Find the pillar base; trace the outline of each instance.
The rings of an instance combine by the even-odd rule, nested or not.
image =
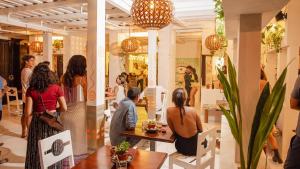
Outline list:
[[[87,106],[87,133],[88,149],[91,150],[96,150],[100,147],[104,145],[104,128],[105,120],[104,115],[105,105],[102,105],[98,106]]]

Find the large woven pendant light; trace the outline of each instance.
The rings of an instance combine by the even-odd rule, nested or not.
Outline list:
[[[173,4],[170,0],[134,0],[132,5],[131,12],[132,17],[134,24],[144,29],[155,30],[161,29],[162,28],[168,25],[172,22],[174,9]]]
[[[121,46],[122,50],[126,53],[130,53],[134,52],[139,48],[140,44],[140,42],[135,38],[130,36],[130,26],[129,28],[129,37],[121,42]]]
[[[209,36],[205,39],[205,43],[206,49],[207,47],[210,51],[212,55],[213,54],[222,47],[221,39],[218,35],[214,34]]]

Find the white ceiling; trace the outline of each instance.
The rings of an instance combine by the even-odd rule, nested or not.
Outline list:
[[[13,25],[20,27],[27,27],[27,29],[37,29],[43,31],[51,31],[55,33],[62,34],[72,31],[87,31],[87,17],[88,13],[87,8],[87,0],[0,0],[0,24]],[[202,31],[206,29],[213,29],[212,24],[208,24],[208,22],[213,22],[215,17],[214,10],[214,4],[213,0],[173,0],[175,8],[175,15],[174,22],[177,29],[189,31]],[[127,24],[131,22],[130,11],[132,0],[106,0],[106,27],[109,29],[122,29],[122,25]],[[1,27],[4,29],[9,27]],[[13,27],[9,28],[13,30]]]
[[[225,24],[226,36],[231,39],[236,38],[237,36],[239,21],[239,16],[242,14],[249,14],[262,13],[262,25],[264,27],[280,10],[290,1],[288,0],[223,0],[222,2],[224,10],[225,16]]]

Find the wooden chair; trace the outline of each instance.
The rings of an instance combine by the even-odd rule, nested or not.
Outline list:
[[[39,141],[38,143],[40,159],[41,169],[46,169],[50,166],[68,157],[69,161],[69,165],[71,169],[74,165],[74,161],[73,152],[72,148],[71,135],[69,130],[67,130],[52,136]],[[54,145],[59,150],[54,152],[53,149]]]
[[[210,169],[214,169],[215,161],[215,156],[216,136],[216,128],[212,128],[208,130],[203,132],[198,135],[198,141],[197,152],[196,156],[185,156],[181,154],[176,152],[170,155],[169,158],[169,169],[173,169],[173,165],[175,164],[186,169],[204,169],[210,166]],[[208,144],[206,148],[201,144],[205,141],[206,138]]]
[[[8,111],[10,114],[21,115],[22,113],[22,108],[19,108],[23,105],[23,101],[18,99],[18,93],[17,88],[13,87],[7,87],[6,95],[7,99],[7,105]],[[11,106],[17,107],[15,111],[12,111]],[[11,97],[13,97],[16,99],[14,100],[10,100]]]

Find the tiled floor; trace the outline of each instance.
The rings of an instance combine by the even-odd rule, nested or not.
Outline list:
[[[0,123],[0,142],[3,142],[4,144],[2,148],[9,149],[13,158],[17,158],[19,160],[14,160],[4,164],[0,165],[0,169],[23,169],[24,167],[24,163],[26,151],[26,147],[27,141],[24,139],[20,138],[21,129],[20,122],[20,117],[18,116],[13,116],[9,115],[6,113],[4,113],[4,117],[2,121]],[[176,151],[174,145],[175,144],[173,144],[158,142],[157,145],[157,151],[161,152],[165,152],[169,154],[170,154]],[[216,154],[215,165],[215,169],[220,169],[220,166],[219,151],[217,148]],[[278,169],[283,167],[280,165],[274,165],[269,158],[269,164],[271,164],[271,168],[274,169]],[[149,150],[149,144],[145,143],[139,145],[139,148]],[[168,160],[167,158],[164,164],[163,163],[162,169],[168,169]],[[105,135],[106,137],[105,141],[108,145],[109,144],[109,140],[107,130],[106,131]],[[175,169],[179,169],[181,167],[174,166]],[[1,157],[0,158],[1,158],[7,154],[3,153]]]

